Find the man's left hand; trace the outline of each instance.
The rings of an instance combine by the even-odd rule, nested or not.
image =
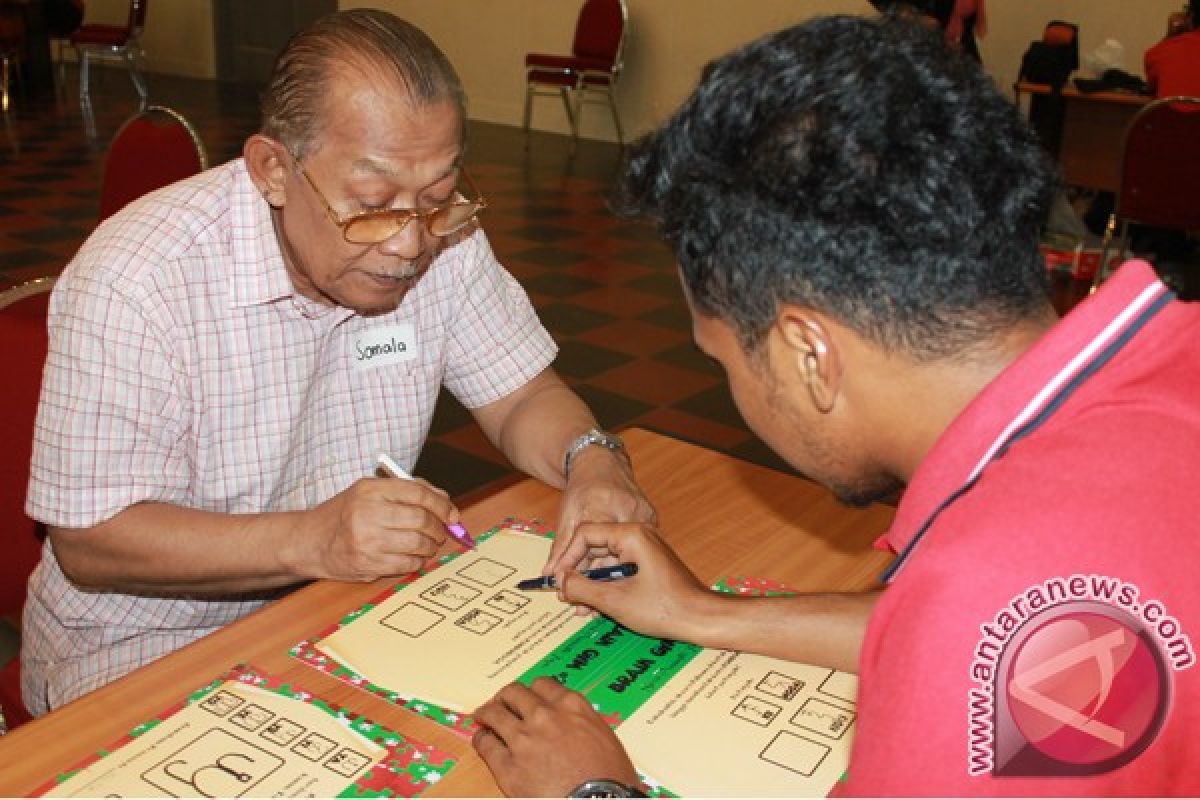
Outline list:
[[[637,773],[619,741],[606,722],[582,695],[566,688],[551,678],[540,677],[528,688],[518,683],[510,684],[473,714],[480,727],[471,742],[489,767],[502,791],[508,796],[542,796],[563,797],[587,780],[609,779],[633,786],[640,784]]]
[[[610,553],[597,551],[588,553],[580,563],[559,565],[560,560],[579,525],[590,522],[641,522],[653,525],[658,521],[655,509],[645,497],[636,482],[630,462],[623,453],[614,452],[601,447],[589,447],[579,453],[573,461],[568,481],[563,494],[557,533],[544,572],[549,575],[562,567],[569,569],[589,568],[614,563]]]

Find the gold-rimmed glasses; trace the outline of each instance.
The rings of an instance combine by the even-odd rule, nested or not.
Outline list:
[[[460,195],[450,202],[427,209],[393,208],[362,211],[344,215],[336,211],[311,177],[299,160],[293,157],[298,170],[320,200],[332,222],[342,230],[343,238],[348,242],[358,244],[377,244],[403,231],[411,220],[419,219],[430,234],[439,238],[451,235],[466,228],[486,206],[486,200],[479,192],[466,170],[462,169],[463,179],[474,199],[469,199]]]

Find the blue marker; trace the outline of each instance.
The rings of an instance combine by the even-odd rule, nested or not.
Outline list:
[[[637,574],[638,570],[637,563],[622,563],[620,564],[583,571],[581,574],[591,580],[604,581],[620,580]],[[547,575],[520,581],[517,585],[518,589],[527,591],[553,589],[558,588],[554,575]]]

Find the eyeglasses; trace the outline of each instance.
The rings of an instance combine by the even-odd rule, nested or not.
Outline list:
[[[393,208],[389,209],[369,210],[343,215],[335,210],[300,162],[293,156],[298,170],[321,201],[331,221],[341,229],[345,241],[356,244],[378,244],[403,231],[411,220],[419,219],[431,235],[440,238],[456,233],[468,226],[487,205],[466,170],[461,172],[474,200],[462,198],[428,209]]]

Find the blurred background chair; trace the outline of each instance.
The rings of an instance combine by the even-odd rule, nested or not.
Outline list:
[[[1190,231],[1200,230],[1200,151],[1196,148],[1200,139],[1200,97],[1167,97],[1149,103],[1135,115],[1125,134],[1119,184],[1113,213],[1109,217],[1101,250],[1101,261],[1094,280],[1093,289],[1109,274],[1108,253],[1115,235],[1119,242],[1117,253],[1122,255],[1129,247],[1129,225],[1136,224],[1177,232],[1182,239]]]
[[[28,577],[38,563],[45,531],[24,513],[35,418],[47,348],[46,318],[50,291],[57,279],[48,277],[30,281],[0,293],[0,339],[6,350],[5,390],[0,395],[0,441],[5,442],[0,454],[0,534],[4,537],[3,556],[0,560],[0,635],[9,659],[0,670],[0,707],[10,729],[28,720],[30,716],[21,699],[19,661],[15,652],[20,630],[20,619],[25,599]]]
[[[58,70],[57,86],[61,90],[65,90],[65,66],[64,51],[66,46],[70,44],[70,37],[80,28],[85,12],[85,0],[41,0],[47,35],[54,47],[54,60]]]
[[[191,124],[178,112],[164,106],[150,106],[125,122],[114,136],[106,159],[100,193],[99,219],[104,220],[133,200],[151,191],[207,169],[208,161],[204,146]]]
[[[15,80],[20,78],[21,62],[25,47],[25,33],[24,22],[18,7],[10,5],[0,5],[0,111],[6,112],[10,109],[12,88]]]
[[[127,21],[124,26],[89,23],[81,24],[68,39],[78,55],[81,101],[89,98],[89,71],[90,59],[95,56],[122,60],[127,67],[136,90],[143,104],[147,103],[148,93],[145,81],[138,68],[137,62],[143,55],[140,37],[145,25],[148,0],[130,0]]]
[[[528,53],[525,58],[527,84],[524,111],[524,130],[528,134],[534,96],[558,96],[562,99],[574,141],[577,137],[584,102],[607,103],[611,111],[618,141],[623,144],[623,134],[614,93],[614,88],[623,66],[623,52],[628,16],[625,0],[585,0],[577,21],[571,55]]]

